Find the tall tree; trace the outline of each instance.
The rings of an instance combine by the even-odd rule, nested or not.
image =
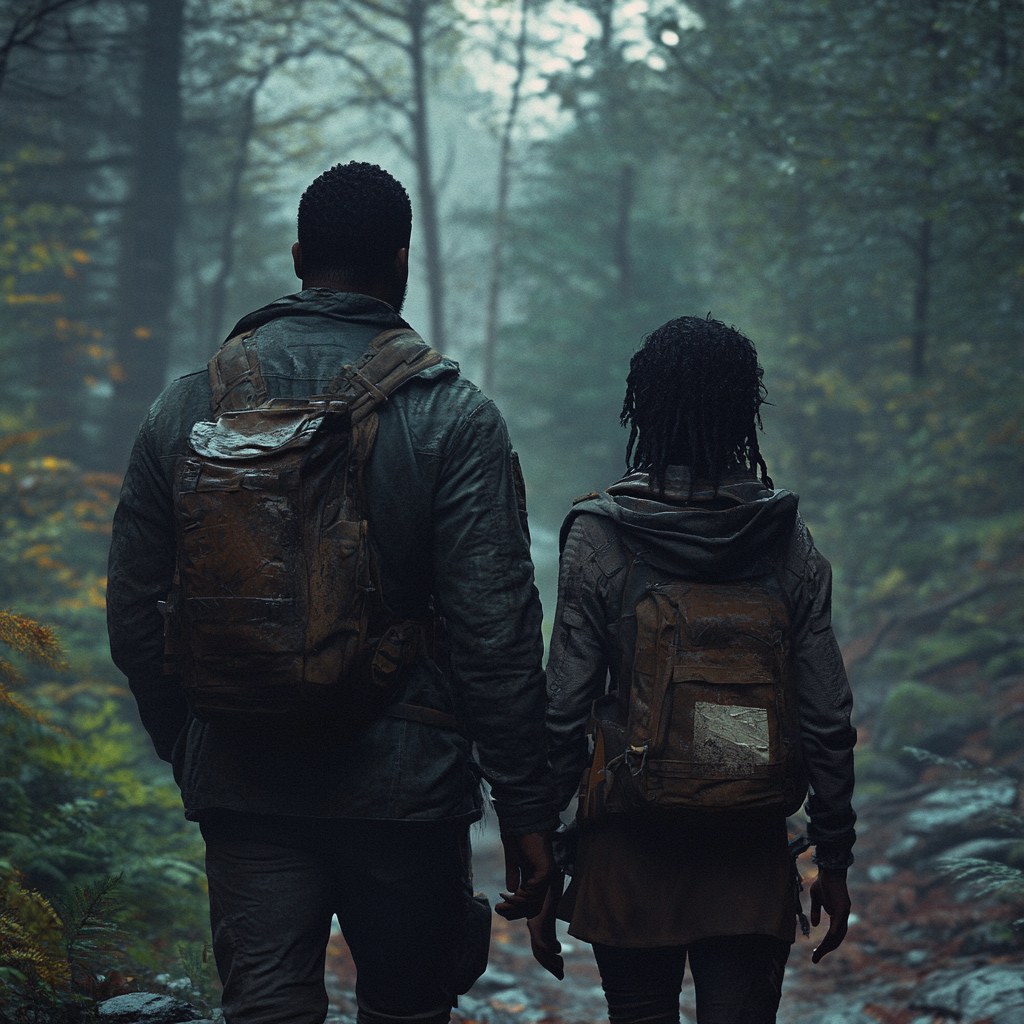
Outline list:
[[[113,340],[123,373],[109,407],[103,456],[108,465],[120,466],[126,458],[139,423],[166,381],[172,331],[169,315],[176,283],[175,244],[181,209],[180,177],[182,161],[180,133],[182,114],[180,78],[182,62],[185,0],[147,0],[136,137],[128,199],[121,225],[117,307]]]
[[[526,70],[527,54],[529,0],[521,0],[519,11],[519,27],[515,47],[515,71],[507,113],[502,127],[499,146],[497,192],[490,257],[490,271],[488,283],[485,333],[481,385],[489,393],[494,382],[494,378],[503,272],[504,251],[512,167],[512,146]]]
[[[451,0],[343,0],[339,9],[357,36],[346,46],[326,45],[324,49],[346,65],[353,90],[352,100],[388,125],[387,136],[397,149],[414,163],[417,182],[417,221],[421,225],[430,312],[430,344],[444,351],[447,337],[445,309],[446,282],[437,181],[435,177],[430,114],[430,83],[439,72],[442,56],[454,54],[458,40],[458,13]]]

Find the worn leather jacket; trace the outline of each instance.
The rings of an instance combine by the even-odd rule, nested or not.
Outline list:
[[[481,815],[480,774],[488,780],[502,832],[513,835],[548,829],[557,821],[545,755],[541,609],[534,581],[524,512],[517,504],[518,469],[502,418],[493,404],[447,358],[401,386],[380,411],[377,440],[366,467],[367,513],[386,603],[399,617],[424,620],[431,601],[447,623],[451,659],[419,658],[395,699],[456,715],[460,729],[381,716],[354,737],[253,735],[191,718],[176,677],[162,674],[163,627],[157,604],[171,588],[175,559],[172,472],[195,422],[212,418],[206,368],[173,381],[154,404],[135,441],[114,521],[108,580],[108,626],[113,660],[126,675],[158,754],[172,763],[189,819],[215,807],[251,814],[414,820],[474,820]],[[242,319],[231,335],[262,326],[257,336],[262,373],[271,397],[303,397],[323,392],[343,366],[356,360],[380,330],[407,326],[388,303],[366,296],[314,288],[278,300]]]
[[[691,483],[687,467],[670,467],[663,494],[653,487],[645,473],[631,473],[612,487],[576,504],[563,526],[558,598],[548,665],[548,735],[559,807],[565,807],[575,792],[588,755],[585,728],[593,699],[620,685],[619,623],[632,610],[621,607],[629,555],[626,545],[662,573],[678,579],[729,579],[751,574],[752,567],[771,570],[765,555],[778,552],[778,573],[792,617],[793,668],[801,723],[802,754],[810,781],[808,838],[816,845],[816,862],[825,867],[846,868],[852,861],[856,816],[851,803],[854,783],[853,752],[857,734],[851,725],[852,695],[831,623],[831,566],[818,551],[797,509],[797,496],[788,490],[770,491],[744,471],[726,479],[718,491],[733,498],[699,507],[687,503]]]

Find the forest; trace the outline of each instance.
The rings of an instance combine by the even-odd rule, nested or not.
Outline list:
[[[623,473],[626,432],[618,426],[629,359],[646,334],[673,316],[712,314],[752,338],[765,368],[762,450],[775,485],[799,493],[801,513],[835,571],[834,620],[854,689],[860,840],[850,878],[857,920],[843,949],[788,981],[780,1021],[844,1024],[1022,1020],[1024,945],[1024,300],[1024,6],[1013,0],[164,0],[1,0],[0,30],[0,1017],[6,1022],[91,1021],[101,1000],[133,991],[173,994],[209,1017],[216,1005],[200,833],[184,817],[169,766],[157,759],[106,645],[105,560],[121,478],[139,422],[169,379],[204,366],[242,314],[299,288],[289,260],[299,194],[326,167],[353,159],[382,164],[406,184],[415,210],[406,319],[498,404],[523,463],[537,576],[547,621],[554,613],[558,526],[575,496],[608,486]],[[456,1011],[474,1021],[600,1020],[580,995],[596,974],[554,996],[531,989],[520,931],[497,942],[493,986]],[[339,951],[340,990],[352,988]]]

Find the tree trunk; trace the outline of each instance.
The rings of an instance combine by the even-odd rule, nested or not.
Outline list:
[[[911,245],[915,257],[910,370],[911,376],[919,380],[925,376],[927,351],[929,340],[929,319],[934,261],[933,216],[931,207],[934,201],[933,186],[939,151],[939,122],[931,119],[925,126],[922,163],[925,188],[923,192],[925,208],[919,220],[916,237]],[[942,95],[947,74],[941,52],[946,42],[946,33],[940,30],[938,5],[932,0],[930,16],[926,20],[926,43],[931,57],[932,67],[929,85],[929,110],[936,109],[934,102]]]
[[[621,165],[618,192],[618,202],[617,217],[613,242],[613,255],[618,277],[618,296],[621,303],[625,305],[634,299],[634,279],[629,234],[630,222],[635,190],[635,168],[632,162],[626,161]]]
[[[446,346],[445,309],[445,279],[438,218],[436,193],[433,179],[427,102],[425,37],[426,17],[431,0],[408,0],[406,18],[410,33],[410,55],[413,89],[412,106],[409,115],[414,138],[414,156],[417,172],[419,200],[419,219],[423,226],[423,240],[429,297],[430,331],[429,344],[443,352]]]
[[[504,231],[507,219],[508,197],[509,192],[512,136],[519,106],[522,82],[525,74],[526,58],[528,0],[522,0],[520,12],[520,27],[516,52],[516,76],[513,83],[509,108],[502,134],[499,159],[498,189],[491,257],[491,273],[488,290],[486,331],[484,345],[484,361],[481,385],[486,394],[490,392],[494,381],[494,370],[499,322],[499,312],[503,258]]]
[[[920,221],[915,249],[916,263],[912,332],[911,335],[911,375],[915,378],[922,378],[925,374],[926,353],[928,337],[932,258],[932,218],[926,216]]]
[[[254,130],[256,97],[263,83],[262,76],[248,92],[244,101],[239,128],[236,153],[232,166],[224,203],[224,217],[221,239],[221,255],[219,271],[211,286],[210,307],[211,352],[216,350],[224,339],[224,316],[226,301],[227,285],[233,271],[235,249],[234,236],[240,203],[242,181],[248,162],[249,144]]]
[[[138,131],[129,196],[122,225],[118,278],[118,302],[113,341],[122,373],[107,415],[107,427],[99,456],[103,465],[114,470],[123,467],[139,425],[151,404],[165,384],[172,332],[168,317],[175,286],[175,237],[180,215],[180,173],[182,157],[178,136],[181,124],[180,74],[182,51],[184,0],[148,0],[142,59]]]

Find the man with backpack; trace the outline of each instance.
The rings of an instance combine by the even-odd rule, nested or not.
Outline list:
[[[108,580],[108,619],[112,656],[128,681],[159,756],[172,763],[188,819],[199,821],[206,843],[213,940],[227,1024],[321,1024],[328,1009],[323,960],[336,914],[358,970],[357,997],[360,1024],[440,1024],[485,965],[490,910],[472,894],[468,826],[481,816],[480,777],[489,781],[505,850],[508,894],[496,910],[512,920],[537,914],[554,871],[548,834],[557,822],[545,756],[541,616],[530,557],[522,478],[500,414],[450,361],[426,346],[399,316],[408,274],[411,207],[405,189],[381,167],[353,162],[326,170],[302,195],[293,258],[303,289],[243,317],[209,367],[173,381],[154,404],[136,439],[115,517]]]
[[[763,373],[750,340],[713,319],[680,317],[653,331],[632,358],[621,422],[630,428],[626,476],[605,491],[579,499],[563,526],[559,592],[548,666],[548,735],[559,807],[578,793],[579,841],[570,885],[557,909],[573,935],[593,944],[613,1024],[678,1024],[681,982],[687,958],[693,975],[698,1024],[766,1024],[775,1020],[799,907],[799,885],[788,847],[786,817],[798,811],[810,784],[808,839],[816,847],[817,879],[811,884],[812,922],[818,924],[822,907],[830,917],[828,932],[812,954],[816,963],[845,937],[850,908],[846,877],[854,841],[852,697],[830,622],[831,572],[797,513],[797,495],[774,488],[758,446]],[[559,975],[553,889],[543,914],[529,923],[538,960]]]

